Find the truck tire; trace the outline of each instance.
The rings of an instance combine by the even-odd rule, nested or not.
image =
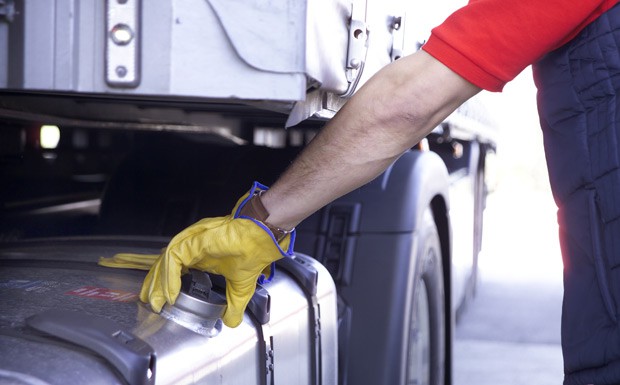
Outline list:
[[[438,155],[431,152],[411,151],[406,153],[385,173],[370,183],[340,198],[305,220],[298,228],[296,250],[315,257],[328,268],[338,288],[339,300],[339,368],[341,385],[425,384],[442,385],[450,376],[449,368],[451,329],[451,314],[446,306],[449,292],[444,290],[443,259],[448,260],[449,255],[443,253],[444,240],[446,253],[450,242],[448,210],[445,204],[448,200],[449,180],[446,166]]]
[[[444,308],[445,301],[441,250],[438,232],[430,209],[426,208],[419,228],[420,234],[417,252],[418,261],[410,319],[407,352],[406,385],[443,385],[445,374],[445,321]]]

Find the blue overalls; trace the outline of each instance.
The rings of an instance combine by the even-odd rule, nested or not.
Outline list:
[[[564,294],[562,318],[562,343],[565,373],[564,384],[620,384],[620,120],[620,6],[616,5],[583,30],[575,39],[544,57],[534,65],[534,76],[538,91],[538,104],[551,186],[558,209],[559,232],[564,264]]]

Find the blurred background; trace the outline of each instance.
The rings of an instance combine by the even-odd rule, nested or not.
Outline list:
[[[497,153],[490,170],[489,186],[491,190],[486,206],[482,250],[479,261],[480,271],[476,295],[457,322],[454,363],[455,385],[514,384],[559,384],[563,381],[562,358],[560,343],[560,323],[562,292],[562,264],[557,233],[556,207],[549,187],[542,140],[536,109],[536,93],[530,67],[505,87],[503,94],[484,93],[484,97],[500,127]]]

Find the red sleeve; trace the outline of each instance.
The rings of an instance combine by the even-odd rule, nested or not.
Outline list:
[[[470,0],[468,5],[458,10],[432,31],[431,36],[423,49],[464,78],[481,88],[493,91],[501,91],[504,85],[515,77],[529,65],[535,62],[546,53],[562,45],[574,37],[587,25],[619,1],[617,0],[579,0],[575,1],[557,0]]]

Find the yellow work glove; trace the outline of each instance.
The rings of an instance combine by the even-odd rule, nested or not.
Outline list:
[[[110,258],[104,257],[100,257],[98,264],[102,266],[116,268],[124,268],[145,270],[149,270],[156,261],[159,256],[158,254],[154,255],[137,254],[127,253],[119,253]]]
[[[278,259],[287,256],[292,256],[295,233],[286,234],[278,243],[267,225],[253,218],[240,215],[243,206],[259,192],[267,188],[255,182],[250,191],[240,199],[230,215],[221,217],[203,219],[185,229],[175,236],[157,259],[144,280],[139,298],[144,302],[149,302],[154,312],[159,312],[166,301],[173,305],[180,291],[182,270],[193,268],[224,276],[226,281],[227,308],[222,321],[229,327],[236,327],[241,323],[245,309],[256,288],[257,281],[263,271]]]
[[[161,254],[151,254],[119,253],[111,257],[100,257],[98,263],[101,266],[113,268],[124,268],[129,269],[150,270]],[[264,276],[268,277],[272,275],[271,266],[268,266],[263,272]],[[182,273],[186,273],[189,269],[184,269]],[[164,252],[165,248],[161,250]]]

